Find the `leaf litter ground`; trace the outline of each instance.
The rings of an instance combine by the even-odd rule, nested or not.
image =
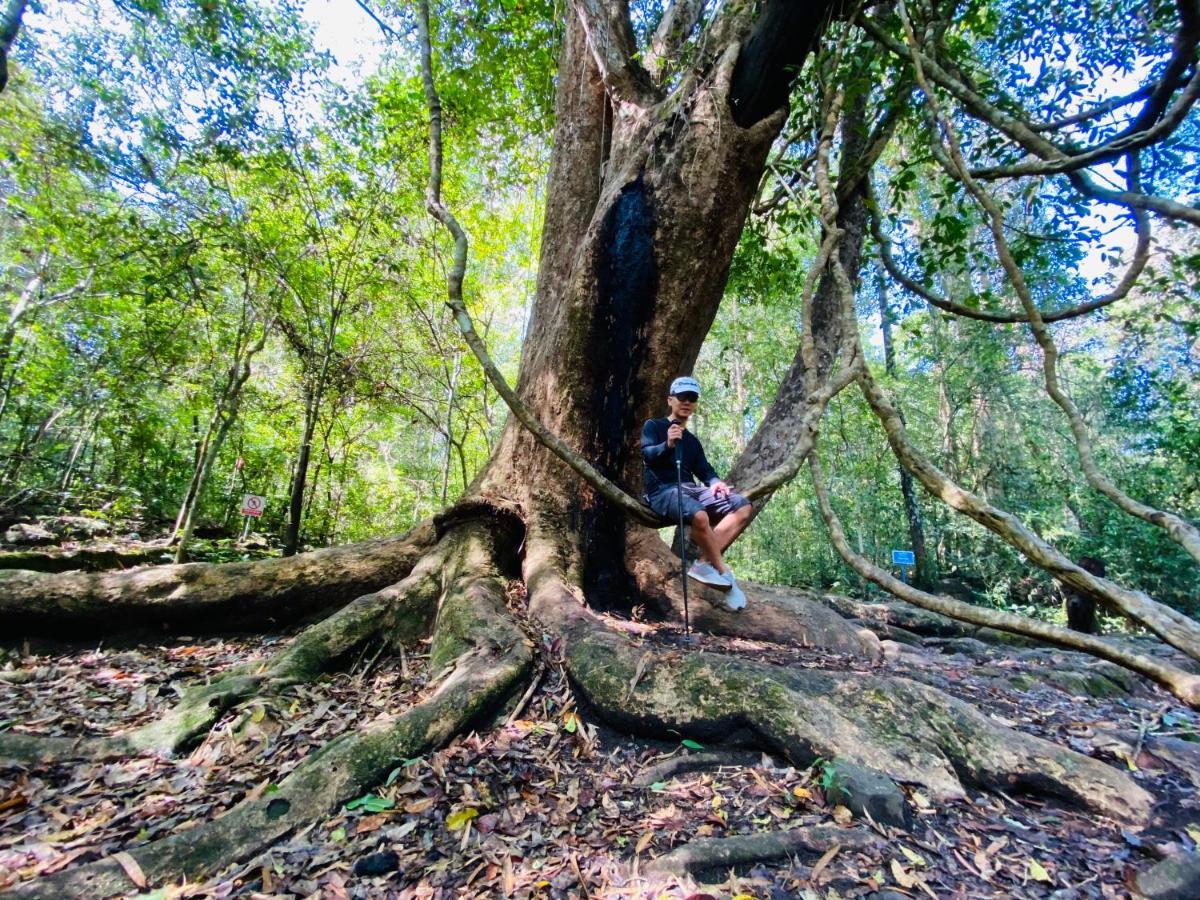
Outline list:
[[[705,872],[709,885],[650,872],[651,861],[689,840],[829,824],[862,829],[845,808],[826,803],[820,766],[800,771],[761,754],[702,748],[690,742],[637,740],[607,730],[577,706],[549,645],[539,686],[516,716],[485,733],[465,735],[440,752],[400,764],[378,788],[257,857],[201,884],[168,886],[152,896],[240,896],[449,898],[454,897],[862,897],[893,890],[893,896],[974,897],[1127,897],[1131,874],[1173,849],[1193,849],[1200,834],[1200,811],[1192,774],[1150,752],[1155,733],[1195,737],[1197,720],[1162,692],[1142,684],[1133,696],[1085,697],[1041,683],[1040,673],[1091,662],[1054,651],[1011,651],[962,641],[906,650],[878,668],[933,683],[1020,730],[1046,737],[1131,771],[1160,801],[1154,824],[1138,833],[1050,801],[971,789],[969,801],[936,807],[918,791],[905,788],[917,825],[909,833],[865,823],[882,838],[876,848],[792,859],[735,872]],[[346,671],[230,712],[192,752],[174,759],[147,756],[115,762],[0,768],[0,889],[199,826],[248,796],[266,793],[306,756],[345,730],[408,707],[431,687],[426,657],[416,652],[397,657],[369,647]],[[67,652],[17,650],[0,674],[0,727],[38,734],[103,734],[144,723],[170,706],[183,685],[266,659],[287,637],[192,640]],[[806,648],[702,636],[696,649],[749,656],[781,665],[868,670],[859,662]],[[673,629],[611,620],[661,654],[688,652]]]

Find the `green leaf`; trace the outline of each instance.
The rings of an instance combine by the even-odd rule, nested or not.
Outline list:
[[[650,784],[650,790],[656,792],[660,792],[665,791],[667,786],[665,782],[660,781]]]
[[[1031,859],[1029,863],[1029,877],[1037,881],[1049,883],[1053,880],[1045,868],[1036,860]]]
[[[446,823],[448,828],[452,831],[461,830],[466,824],[479,815],[478,810],[472,807],[467,807],[451,813],[447,818]]]
[[[920,855],[901,844],[899,845],[902,852],[909,861],[914,865],[923,867],[927,866],[926,860]]]
[[[349,802],[345,805],[345,809],[349,811],[361,808],[363,810],[370,813],[377,813],[391,808],[395,806],[395,799],[379,797],[373,794],[368,794]]]
[[[346,842],[347,834],[344,827],[339,827],[332,832],[330,837],[333,842],[338,843]]]
[[[692,750],[703,750],[704,748],[702,744],[690,739],[683,739],[681,742],[682,746]]]

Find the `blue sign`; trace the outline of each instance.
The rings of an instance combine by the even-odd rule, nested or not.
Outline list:
[[[891,550],[892,565],[909,566],[915,566],[915,552],[907,550]]]

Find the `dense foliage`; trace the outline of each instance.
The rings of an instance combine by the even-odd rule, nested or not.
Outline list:
[[[197,505],[197,526],[236,531],[242,492],[266,495],[262,532],[283,539],[290,501],[302,503],[302,543],[317,546],[401,531],[462,493],[486,460],[506,414],[459,338],[442,303],[446,247],[424,210],[425,112],[405,10],[379,8],[389,50],[378,74],[344,88],[297,5],[234,0],[220,4],[83,2],[54,17],[28,15],[0,107],[0,279],[5,315],[0,343],[0,509],[8,522],[29,513],[91,510],[151,533],[171,528],[211,450]],[[946,473],[1013,512],[1071,555],[1103,556],[1115,578],[1194,612],[1194,565],[1161,532],[1123,515],[1084,483],[1066,424],[1044,393],[1037,354],[1025,328],[949,317],[888,282],[869,248],[860,278],[859,319],[882,374],[881,302],[895,315],[893,384],[914,435]],[[557,35],[551,4],[443,4],[437,38],[449,137],[445,191],[473,239],[468,299],[493,351],[513,375],[536,270]],[[1151,268],[1123,304],[1054,327],[1071,393],[1095,432],[1100,463],[1128,493],[1194,517],[1200,507],[1199,246],[1188,228],[1161,230]],[[796,348],[801,284],[819,242],[814,199],[800,178],[816,124],[813,111],[799,106],[735,265],[726,300],[696,372],[707,387],[698,428],[720,470],[727,469],[765,413]],[[1041,118],[1087,105],[1111,87],[1160,69],[1169,55],[1173,5],[977,2],[941,40],[986,93]],[[957,186],[931,166],[916,106],[881,161],[880,186],[901,265],[970,308],[999,309],[1004,291],[980,221]],[[1051,180],[1005,200],[1022,214],[1014,246],[1042,296],[1065,305],[1088,296],[1130,251],[1129,227]],[[830,408],[823,447],[841,513],[860,552],[882,564],[909,540],[895,461],[862,399],[848,391]],[[1052,610],[1051,584],[990,533],[924,497],[924,524],[936,574],[989,603]],[[787,583],[859,589],[829,545],[804,477],[779,494],[735,553],[740,572]],[[1156,151],[1145,181],[1168,192],[1196,177],[1195,118]],[[905,100],[882,56],[857,71],[878,106]],[[653,28],[657,4],[635,4],[635,27]],[[1120,19],[1119,40],[1075,40]],[[1121,119],[1098,119],[1080,137],[1098,140]],[[1000,143],[988,149],[1000,164],[1015,159]],[[963,123],[965,140],[992,140]],[[1000,17],[1027,27],[997,31]]]

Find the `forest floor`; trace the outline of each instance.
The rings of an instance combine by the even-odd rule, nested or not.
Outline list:
[[[1105,734],[1163,732],[1195,738],[1197,718],[1152,686],[1118,697],[1079,696],[1039,682],[1038,667],[1054,661],[1050,650],[1031,662],[1008,648],[986,645],[907,648],[900,658],[872,666],[801,647],[704,637],[686,648],[673,628],[613,621],[660,653],[716,651],[792,666],[885,671],[934,683],[1013,727],[1045,737],[1129,770],[1159,800],[1153,825],[1136,831],[1042,799],[971,788],[968,800],[940,806],[906,787],[916,824],[910,832],[854,821],[848,809],[827,802],[822,766],[798,770],[760,753],[734,752],[715,757],[695,743],[647,741],[609,732],[577,705],[549,646],[539,688],[511,720],[396,768],[385,783],[260,856],[203,883],[161,887],[148,897],[581,897],[804,897],[1127,897],[1131,875],[1176,848],[1193,850],[1200,835],[1200,801],[1190,778],[1141,746],[1119,759]],[[407,707],[429,689],[428,659],[418,651],[394,657],[369,647],[346,671],[233,711],[187,756],[24,768],[0,765],[0,889],[195,827],[249,795],[264,794],[308,754],[347,729]],[[20,646],[0,654],[0,728],[52,735],[109,732],[142,723],[169,707],[181,686],[268,656],[286,636],[191,639],[82,648]],[[873,829],[881,838],[875,849],[839,851],[736,872],[705,872],[706,884],[652,872],[652,860],[688,840],[815,825]],[[652,766],[697,753],[708,765],[645,783]]]

